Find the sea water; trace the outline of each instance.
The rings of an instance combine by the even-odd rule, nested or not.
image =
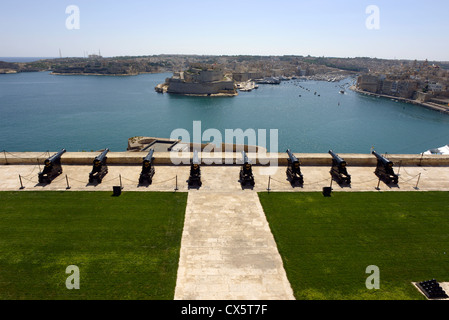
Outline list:
[[[297,153],[326,153],[331,149],[338,153],[369,153],[372,147],[380,153],[393,153],[415,154],[449,143],[449,116],[423,107],[382,98],[371,97],[351,91],[348,87],[355,79],[349,78],[338,82],[289,80],[277,85],[260,84],[258,89],[248,92],[241,92],[236,97],[191,97],[156,93],[154,87],[172,74],[143,74],[136,76],[108,76],[52,75],[48,72],[0,75],[0,149],[11,152],[28,151],[57,151],[64,148],[70,151],[91,151],[108,148],[112,151],[126,151],[128,138],[135,136],[145,136],[169,138],[175,129],[186,129],[193,137],[193,121],[201,121],[201,131],[211,128],[218,129],[224,138],[226,129],[258,130],[266,129],[267,141],[256,141],[270,148],[270,130],[278,130],[277,150],[272,151],[284,152],[288,148]]]

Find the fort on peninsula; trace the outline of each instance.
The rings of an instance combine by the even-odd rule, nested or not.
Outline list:
[[[160,84],[155,87],[155,91],[162,93],[166,92],[168,93],[185,95],[208,96],[234,96],[238,94],[232,75],[225,74],[222,68],[214,65],[194,64],[187,70],[178,72],[174,72],[172,77],[166,79],[165,83]]]

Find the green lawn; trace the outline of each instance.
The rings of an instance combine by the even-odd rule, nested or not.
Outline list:
[[[258,193],[284,263],[287,274],[297,299],[355,300],[368,299],[426,299],[410,283],[434,278],[441,282],[449,282],[449,192],[334,192],[331,197],[325,197],[320,193],[297,192],[293,193]],[[365,282],[370,275],[364,272],[369,265],[378,266],[380,271],[380,289],[367,290]]]
[[[124,192],[118,197],[113,197],[111,192],[24,192],[0,192],[0,299],[173,299],[174,294],[187,195],[186,193],[137,192]],[[80,289],[67,290],[66,279],[71,275],[64,272],[69,264],[78,266],[80,273]]]

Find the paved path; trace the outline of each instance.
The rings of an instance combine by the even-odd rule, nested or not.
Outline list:
[[[225,192],[205,192],[193,190],[189,192],[182,240],[177,282],[175,293],[175,300],[197,299],[206,300],[275,300],[281,300],[294,299],[293,293],[285,273],[282,262],[256,192],[248,190]]]

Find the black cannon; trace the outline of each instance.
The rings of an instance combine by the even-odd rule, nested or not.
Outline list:
[[[252,165],[249,160],[244,151],[242,151],[242,161],[243,163],[241,168],[239,178],[240,176],[240,182],[242,186],[242,188],[248,186],[252,188],[255,184],[254,177],[252,171]]]
[[[397,184],[398,182],[398,175],[395,174],[393,169],[394,163],[386,158],[380,155],[375,151],[372,151],[372,154],[376,156],[377,160],[377,166],[375,172],[374,172],[377,177],[382,180],[387,184],[394,183],[392,184]]]
[[[198,156],[198,153],[195,149],[191,164],[190,171],[189,179],[187,181],[189,190],[191,188],[195,188],[200,189],[198,188],[202,186],[201,177],[201,172],[200,163],[201,163]]]
[[[154,158],[153,157],[154,149],[151,149],[147,155],[147,156],[143,158],[142,169],[139,179],[139,184],[151,184],[152,182],[152,177],[154,176],[155,170],[153,166],[153,162]]]
[[[61,161],[61,157],[66,151],[67,150],[63,149],[62,150],[45,160],[44,164],[45,166],[43,170],[43,171],[38,174],[38,179],[39,183],[51,183],[52,180],[56,177],[62,173]]]
[[[304,182],[303,176],[301,172],[300,165],[300,161],[291,153],[290,149],[287,149],[286,151],[289,157],[287,160],[288,160],[288,166],[286,172],[287,177],[291,184],[303,184]]]
[[[104,176],[108,173],[107,160],[106,154],[110,151],[107,147],[103,152],[94,159],[93,164],[93,168],[89,175],[89,183],[92,183],[96,181],[97,183],[101,183],[102,180]]]
[[[345,183],[346,184],[350,184],[351,182],[351,176],[348,174],[346,165],[347,165],[346,161],[336,154],[331,150],[329,150],[329,153],[332,157],[332,166],[330,172],[332,178],[336,180],[339,184]]]

